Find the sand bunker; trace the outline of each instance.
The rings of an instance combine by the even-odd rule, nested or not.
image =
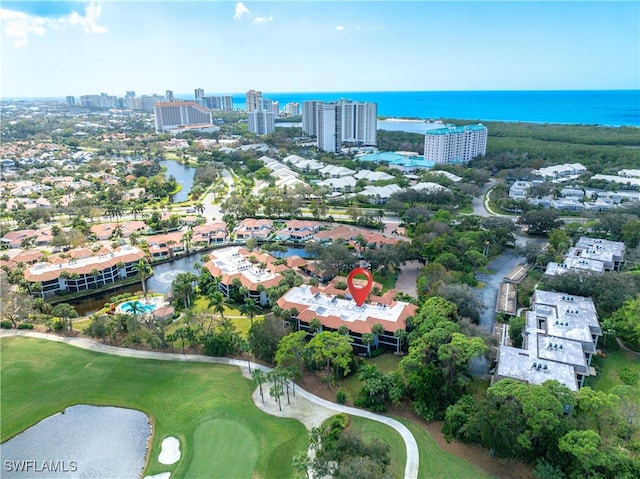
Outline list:
[[[171,436],[166,438],[162,441],[160,454],[158,458],[158,462],[165,465],[171,465],[177,462],[181,458],[180,445],[179,440]]]

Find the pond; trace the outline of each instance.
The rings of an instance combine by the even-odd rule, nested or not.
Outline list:
[[[117,478],[139,478],[145,465],[147,452],[147,442],[152,434],[148,417],[140,411],[113,407],[100,407],[88,405],[76,405],[47,418],[0,445],[0,455],[2,459],[2,478],[37,478],[50,477],[106,479]]]
[[[182,190],[172,196],[171,201],[175,203],[186,201],[193,185],[193,181],[196,169],[182,164],[174,160],[164,160],[160,162],[161,167],[166,167],[165,178],[169,178],[170,176],[174,176],[178,183],[182,186]]]

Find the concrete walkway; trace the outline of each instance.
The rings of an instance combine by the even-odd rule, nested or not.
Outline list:
[[[401,436],[405,442],[406,454],[405,479],[414,479],[418,478],[419,460],[419,455],[417,443],[411,432],[401,423],[391,418],[351,407],[336,404],[318,397],[301,388],[296,386],[296,398],[290,396],[291,406],[286,403],[286,394],[282,399],[282,411],[278,410],[277,404],[270,398],[266,398],[263,405],[258,390],[254,391],[253,398],[255,403],[258,408],[270,414],[281,417],[291,417],[299,420],[309,429],[320,425],[326,418],[342,412],[383,423],[395,429]],[[85,338],[63,337],[51,334],[21,330],[0,330],[0,338],[14,336],[20,336],[48,340],[68,344],[82,349],[125,357],[156,360],[194,362],[232,365],[240,367],[242,374],[246,377],[250,377],[248,361],[234,359],[188,354],[177,354],[149,351],[143,351],[111,346]],[[251,368],[258,368],[269,372],[270,368],[255,363],[251,363]],[[268,385],[265,392],[268,397]]]

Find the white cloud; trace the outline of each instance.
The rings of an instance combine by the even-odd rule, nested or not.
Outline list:
[[[273,21],[273,15],[268,16],[270,17],[257,17],[251,22],[255,24],[270,22]]]
[[[242,18],[243,15],[248,15],[250,14],[250,10],[245,6],[243,2],[238,2],[236,5],[235,9],[235,13],[233,18],[237,20]]]
[[[345,27],[344,29],[344,26],[340,25],[337,25],[336,28],[337,31],[344,31]]]
[[[20,48],[28,45],[30,35],[42,35],[51,29],[60,30],[69,27],[79,26],[87,33],[103,34],[107,32],[106,27],[102,26],[97,23],[101,15],[101,6],[93,1],[85,7],[84,15],[74,12],[68,15],[54,18],[41,17],[14,10],[6,9],[0,9],[0,22],[2,25],[1,36],[12,39],[15,47]]]

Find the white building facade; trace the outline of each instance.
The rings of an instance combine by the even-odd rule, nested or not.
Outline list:
[[[256,110],[247,114],[248,118],[248,124],[249,132],[259,135],[265,135],[271,133],[275,127],[275,116],[273,111],[261,110]]]
[[[444,164],[466,162],[479,155],[484,155],[486,151],[487,135],[488,137],[487,129],[483,124],[459,126],[448,125],[444,128],[440,128],[429,130],[425,133],[424,152],[424,156],[425,160],[432,161],[439,164]]]
[[[173,102],[160,102],[154,104],[155,127],[157,133],[183,126],[194,125],[208,125],[212,124],[211,111],[207,108],[195,102],[181,102],[175,101]]]

